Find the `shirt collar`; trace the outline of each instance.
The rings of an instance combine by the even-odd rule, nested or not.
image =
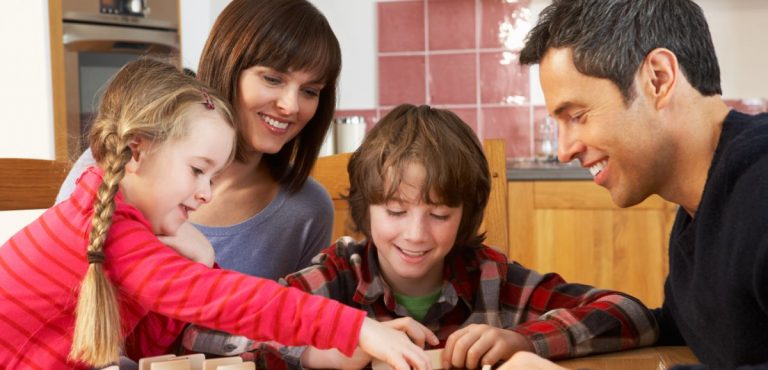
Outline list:
[[[477,256],[472,248],[459,248],[448,254],[445,259],[443,287],[442,292],[436,304],[442,304],[446,303],[451,307],[455,307],[460,299],[471,311],[474,298],[472,292],[477,291],[476,286],[480,282],[472,280],[473,273],[480,268]],[[407,315],[406,311],[397,304],[391,288],[384,279],[380,269],[377,251],[372,242],[367,241],[363,252],[366,257],[362,262],[361,273],[368,275],[360,277],[353,300],[360,305],[371,305],[382,297],[384,303],[389,310],[403,316]]]

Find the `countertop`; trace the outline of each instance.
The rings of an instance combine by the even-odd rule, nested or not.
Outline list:
[[[564,164],[554,161],[546,161],[507,159],[507,181],[514,181],[553,180],[591,180],[592,177],[588,170],[581,167],[577,161]]]

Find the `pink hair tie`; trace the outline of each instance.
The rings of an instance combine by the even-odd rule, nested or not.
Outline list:
[[[216,109],[209,95],[205,89],[206,88],[200,88],[201,92],[203,96],[204,100],[203,104],[205,105],[207,109],[212,110]]]

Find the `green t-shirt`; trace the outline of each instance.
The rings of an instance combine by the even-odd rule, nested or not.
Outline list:
[[[429,295],[416,297],[407,296],[395,293],[396,302],[406,308],[410,315],[418,321],[422,321],[429,309],[439,298],[443,288],[441,288]]]

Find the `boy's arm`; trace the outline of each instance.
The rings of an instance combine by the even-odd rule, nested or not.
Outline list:
[[[566,283],[559,275],[552,273],[542,276],[515,263],[509,265],[507,286],[502,293],[502,304],[512,307],[513,312],[518,312],[520,324],[511,329],[529,339],[538,354],[544,357],[554,359],[627,349],[654,344],[658,336],[658,326],[651,312],[638,300],[630,296],[619,292],[597,289],[587,285]]]

